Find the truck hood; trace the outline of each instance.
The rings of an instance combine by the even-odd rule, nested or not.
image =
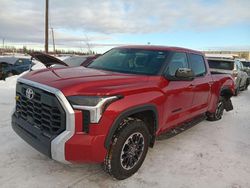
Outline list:
[[[113,72],[94,69],[87,68],[83,67],[74,67],[70,68],[50,68],[34,71],[28,73],[22,77],[29,80],[43,84],[56,88],[62,91],[65,96],[76,95],[108,95],[121,94],[125,92],[133,91],[133,94],[136,90],[139,91],[145,88],[149,88],[148,82],[149,76],[139,75],[126,74]]]

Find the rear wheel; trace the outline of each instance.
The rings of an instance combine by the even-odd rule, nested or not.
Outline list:
[[[129,177],[139,170],[146,156],[148,150],[149,142],[149,132],[145,124],[142,120],[138,119],[131,118],[126,120],[125,125],[123,121],[122,127],[120,127],[118,133],[113,136],[113,142],[105,159],[104,164],[104,170],[114,177],[119,180],[125,179]]]
[[[224,100],[223,98],[220,98],[217,104],[217,105],[216,109],[214,113],[207,113],[207,120],[212,121],[216,121],[221,119],[223,115],[224,109],[223,99]]]

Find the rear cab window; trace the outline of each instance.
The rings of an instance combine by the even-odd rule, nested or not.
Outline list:
[[[190,67],[194,73],[196,77],[198,77],[205,76],[207,72],[206,67],[205,61],[203,56],[198,54],[190,54],[192,53],[188,54],[188,56]]]

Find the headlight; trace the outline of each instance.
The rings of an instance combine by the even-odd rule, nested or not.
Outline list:
[[[67,98],[71,104],[72,105],[90,106],[95,106],[102,100],[104,99],[102,97],[94,96],[69,96],[71,97],[67,97]]]
[[[108,106],[108,105],[117,100],[122,98],[122,96],[103,96],[105,97],[97,96],[69,96],[67,98],[73,107],[74,109],[83,110],[88,110],[90,113],[90,122],[93,123],[98,123],[104,111]]]

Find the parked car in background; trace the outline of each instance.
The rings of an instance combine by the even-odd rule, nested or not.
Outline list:
[[[244,67],[245,68],[249,68],[250,70],[250,61],[241,61]]]
[[[248,76],[246,72],[244,72],[244,68],[243,65],[240,60],[234,59],[220,58],[214,57],[210,57],[208,58],[207,58],[209,66],[211,70],[211,72],[224,73],[231,74],[235,81],[235,96],[237,96],[239,92],[239,91],[247,89],[249,84]]]
[[[28,55],[30,55],[35,59],[45,65],[45,67],[57,68],[68,67],[75,67],[82,66],[86,67],[87,66],[95,59],[101,55],[97,54],[99,55],[94,55],[74,56],[70,56],[65,58],[61,58],[57,57],[47,54],[40,52],[33,52]]]
[[[244,68],[243,69],[248,75],[248,83],[250,83],[250,61],[241,61],[243,65]]]
[[[21,73],[30,69],[30,68],[33,64],[30,58],[26,58],[22,57],[22,58],[11,56],[13,57],[9,57],[10,56],[6,57],[0,57],[0,79],[6,79],[4,78],[14,75],[22,74]]]

